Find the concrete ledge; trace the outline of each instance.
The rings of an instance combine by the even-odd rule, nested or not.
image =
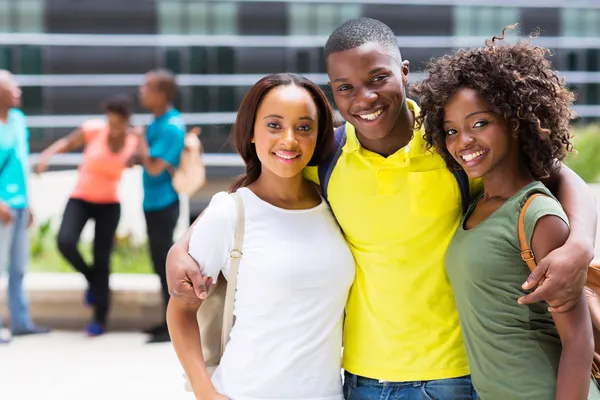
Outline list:
[[[83,299],[87,284],[84,278],[76,273],[29,273],[25,279],[24,285],[30,304],[30,308],[33,320],[38,324],[57,329],[82,329],[92,316],[92,310],[84,305]],[[113,274],[110,279],[110,283],[112,295],[108,326],[109,330],[140,330],[154,325],[164,320],[164,313],[161,302],[159,278],[155,275]],[[8,314],[6,296],[6,279],[1,283],[0,308],[3,316],[8,319]]]

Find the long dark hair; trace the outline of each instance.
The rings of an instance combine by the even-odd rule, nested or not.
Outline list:
[[[231,133],[231,141],[234,148],[241,156],[246,165],[246,172],[231,188],[232,193],[241,187],[245,187],[256,181],[261,173],[261,164],[254,145],[251,141],[254,135],[254,127],[257,111],[265,95],[273,89],[280,86],[294,85],[305,89],[311,94],[318,110],[318,135],[314,153],[308,165],[314,166],[323,162],[333,149],[335,116],[332,107],[323,91],[313,82],[299,75],[290,73],[269,74],[256,83],[247,93],[241,103]]]

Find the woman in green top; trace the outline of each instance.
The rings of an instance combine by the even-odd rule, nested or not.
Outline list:
[[[565,88],[545,58],[545,50],[525,42],[500,44],[502,37],[489,40],[484,47],[462,50],[434,61],[428,67],[428,78],[413,87],[411,92],[421,99],[421,122],[426,121],[426,139],[444,158],[450,168],[464,168],[470,178],[483,178],[484,191],[474,199],[451,243],[446,256],[447,273],[452,284],[475,387],[481,399],[573,400],[597,398],[599,394],[594,384],[590,386],[593,345],[591,322],[584,295],[572,310],[564,313],[550,313],[547,304],[520,305],[518,299],[527,293],[521,286],[530,272],[521,256],[518,238],[518,218],[522,205],[532,193],[541,192],[547,195],[535,198],[527,210],[525,219],[526,235],[538,260],[565,243],[569,233],[568,220],[561,206],[538,179],[545,178],[572,147],[568,128],[574,95]]]

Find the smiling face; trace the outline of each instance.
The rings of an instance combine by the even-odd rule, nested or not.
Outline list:
[[[449,152],[452,156],[463,168],[471,178],[479,178],[488,174],[499,166],[507,162],[518,163],[519,151],[518,139],[510,130],[507,121],[497,114],[490,111],[490,105],[481,97],[477,91],[469,88],[462,88],[453,95],[444,107],[444,129],[446,137],[446,145]]]
[[[318,109],[309,92],[303,88],[292,85],[283,85],[274,88],[265,95],[257,111],[255,120],[253,141],[259,159],[262,165],[262,174],[273,174],[282,178],[289,178],[299,175],[308,164],[314,153],[318,135]]]
[[[357,128],[360,134],[371,140],[376,140],[386,137],[392,130],[399,120],[402,107],[405,102],[405,86],[408,80],[408,63],[402,63],[383,49],[380,45],[373,43],[367,43],[356,48],[330,54],[327,59],[327,70],[335,102],[343,118]]]

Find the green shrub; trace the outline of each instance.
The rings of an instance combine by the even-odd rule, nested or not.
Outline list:
[[[589,125],[577,125],[573,127],[572,132],[574,137],[573,141],[576,152],[569,154],[564,162],[587,182],[590,183],[598,182],[600,175],[600,125],[591,124]]]

